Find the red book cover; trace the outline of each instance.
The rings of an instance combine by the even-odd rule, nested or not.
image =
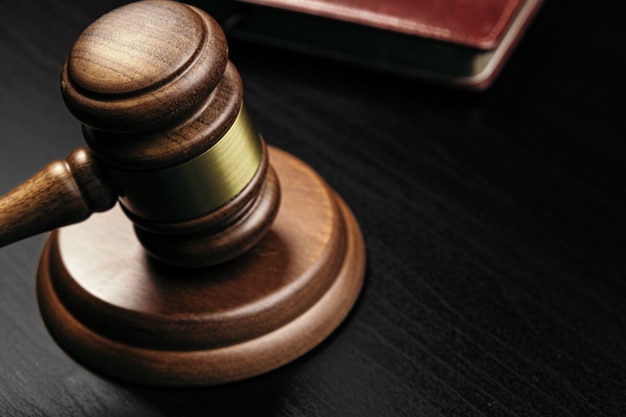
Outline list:
[[[220,20],[228,35],[287,48],[304,51],[462,87],[481,89],[488,87],[497,75],[543,0],[219,0],[206,3],[206,9]]]

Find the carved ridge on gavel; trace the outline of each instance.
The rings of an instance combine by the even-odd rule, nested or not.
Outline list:
[[[0,246],[49,230],[54,230],[46,243],[39,265],[37,289],[41,314],[51,334],[68,353],[87,366],[115,377],[154,385],[207,385],[228,382],[254,376],[290,362],[320,343],[342,322],[358,297],[365,270],[365,251],[359,227],[347,206],[305,163],[282,151],[267,146],[254,127],[244,104],[242,80],[228,57],[227,41],[219,25],[205,12],[192,6],[168,1],[146,1],[128,4],[100,18],[82,33],[71,50],[62,71],[61,88],[67,107],[81,122],[88,147],[76,149],[64,160],[54,162],[0,200]]]

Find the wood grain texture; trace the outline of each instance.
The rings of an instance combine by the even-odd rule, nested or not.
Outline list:
[[[90,25],[80,36],[70,51],[62,73],[62,88],[68,108],[86,125],[94,128],[117,132],[131,132],[152,130],[183,118],[193,111],[210,93],[221,79],[227,62],[228,51],[223,31],[212,18],[202,11],[177,2],[161,1],[131,3],[110,12]]]
[[[626,294],[624,161],[626,133],[621,103],[626,96],[623,17],[619,4],[556,1],[546,3],[492,89],[481,95],[468,95],[244,43],[230,43],[230,57],[242,75],[249,109],[268,143],[289,151],[313,166],[351,207],[362,228],[368,248],[368,277],[355,311],[329,340],[300,360],[264,376],[226,386],[203,389],[152,389],[100,377],[77,365],[56,346],[41,323],[35,298],[34,277],[45,236],[38,236],[0,250],[0,416],[207,416],[257,415],[278,416],[508,416],[623,417],[626,409]],[[87,25],[122,1],[32,1],[0,2],[0,125],[2,129],[0,193],[4,194],[50,161],[62,158],[83,142],[75,119],[67,112],[58,91],[59,70],[71,45]]]
[[[229,62],[226,66],[222,77],[212,93],[204,97],[193,115],[161,129],[144,132],[122,133],[96,129],[83,126],[83,135],[88,145],[98,157],[113,167],[125,170],[152,170],[183,163],[195,157],[216,143],[234,122],[243,103],[243,88],[241,79],[234,65]]]
[[[79,148],[71,153],[65,160],[56,161],[49,164],[27,181],[0,198],[0,247],[31,236],[84,220],[93,213],[111,209],[117,200],[117,192],[112,180],[103,168],[91,155],[87,148]]]

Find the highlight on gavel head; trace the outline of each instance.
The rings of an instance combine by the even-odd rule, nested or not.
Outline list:
[[[135,224],[137,235],[148,252],[159,260],[179,266],[205,266],[224,262],[246,251],[260,240],[270,227],[278,209],[280,196],[278,181],[268,162],[266,145],[254,127],[243,103],[242,82],[236,69],[228,59],[228,49],[224,33],[216,21],[203,11],[192,6],[168,1],[149,1],[129,4],[106,14],[86,29],[72,47],[62,71],[62,94],[69,109],[83,124],[83,135],[93,154],[108,167],[117,185],[123,209]]]

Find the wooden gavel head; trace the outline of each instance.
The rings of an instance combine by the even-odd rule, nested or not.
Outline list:
[[[280,189],[276,176],[268,163],[267,150],[262,138],[255,129],[243,103],[242,83],[237,71],[228,58],[228,49],[224,33],[216,21],[203,11],[192,6],[170,1],[146,1],[126,5],[100,18],[83,32],[70,51],[62,71],[61,84],[64,99],[69,109],[83,124],[83,134],[89,148],[70,155],[67,163],[80,191],[80,196],[93,211],[108,209],[118,196],[122,207],[134,224],[138,238],[151,256],[170,264],[188,267],[213,265],[230,259],[246,251],[259,241],[270,227],[279,206]]]

